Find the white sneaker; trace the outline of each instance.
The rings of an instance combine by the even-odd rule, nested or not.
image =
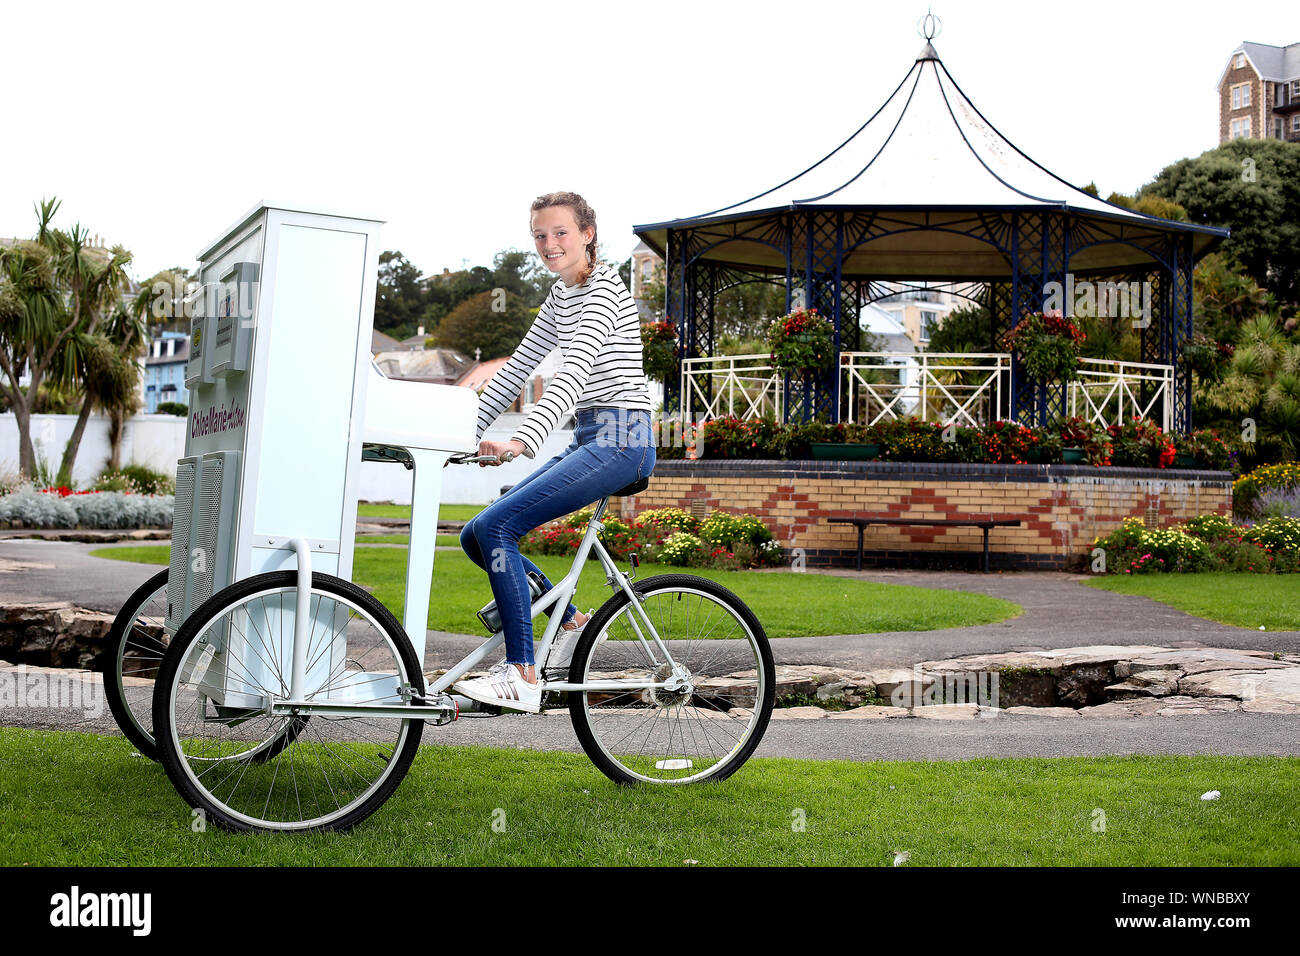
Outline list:
[[[502,661],[490,669],[486,676],[458,681],[453,685],[452,690],[478,702],[508,709],[534,713],[540,712],[542,692],[539,683],[529,683],[521,677],[517,668],[512,664]]]
[[[559,628],[551,648],[545,668],[545,673],[553,679],[567,677],[574,650],[586,627],[594,614],[594,607],[588,611],[587,622],[573,629]]]

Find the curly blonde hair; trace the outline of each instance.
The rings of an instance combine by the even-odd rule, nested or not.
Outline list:
[[[579,276],[576,285],[583,285],[598,263],[597,252],[596,214],[584,198],[574,192],[560,191],[542,195],[533,201],[530,208],[530,229],[532,214],[542,209],[559,206],[566,206],[572,210],[579,232],[590,228],[593,233],[592,239],[586,246],[588,266]]]

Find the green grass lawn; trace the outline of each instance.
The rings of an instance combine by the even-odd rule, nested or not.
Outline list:
[[[1226,624],[1256,629],[1262,625],[1268,630],[1300,630],[1300,574],[1265,574],[1221,572],[1133,575],[1115,575],[1099,576],[1087,582],[1090,586],[1124,594],[1141,595],[1196,616]]]
[[[858,581],[828,575],[788,572],[734,572],[691,569],[692,573],[720,582],[743,599],[763,623],[769,638],[925,630],[988,623],[1020,615],[1023,609],[1014,603],[978,594]],[[460,552],[439,552],[435,558],[428,627],[463,634],[484,633],[474,613],[492,598],[486,574]],[[400,619],[405,589],[406,552],[402,549],[357,547],[354,552],[354,581],[367,588]],[[580,580],[575,602],[583,611],[602,604],[611,595],[597,561],[589,561]],[[93,556],[164,565],[169,564],[169,545],[94,549]],[[552,581],[560,580],[572,562],[565,558],[533,555],[532,559]],[[642,564],[638,578],[683,570],[666,565]]]
[[[167,866],[666,865],[825,865],[890,866],[896,850],[910,852],[909,866],[1294,866],[1300,864],[1300,844],[1286,836],[1300,830],[1299,759],[1266,757],[1120,757],[864,763],[757,758],[720,784],[681,788],[622,788],[608,781],[580,754],[425,745],[404,782],[381,809],[349,834],[231,835],[213,827],[193,833],[192,816],[158,764],[130,756],[132,746],[120,737],[0,728],[0,865]],[[1198,799],[1210,788],[1223,792],[1217,802]]]
[[[355,539],[357,546],[380,544],[397,544],[408,545],[410,536],[406,534],[386,534],[384,535],[371,535],[359,536]],[[459,536],[452,534],[437,534],[436,539],[436,546],[459,547]]]
[[[381,503],[358,503],[358,517],[381,517],[410,519],[410,506]],[[439,511],[439,521],[467,521],[484,509],[485,505],[441,504]]]

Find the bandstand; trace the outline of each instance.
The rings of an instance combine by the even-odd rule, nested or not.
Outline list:
[[[862,370],[885,367],[888,355],[861,351],[858,317],[864,306],[911,288],[944,290],[986,307],[992,319],[988,353],[951,357],[964,371],[966,393],[951,392],[940,416],[968,425],[998,417],[1042,425],[1063,414],[1079,414],[1105,423],[1139,414],[1180,433],[1191,429],[1191,382],[1176,358],[1192,332],[1192,272],[1194,263],[1227,235],[1226,230],[1148,216],[1102,200],[1054,175],[1007,140],[964,93],[941,62],[932,43],[935,21],[925,18],[925,45],[893,93],[852,135],[803,171],[751,198],[695,216],[637,226],[634,232],[666,261],[666,314],[678,325],[681,373],[667,381],[665,410],[691,422],[724,414],[774,415],[781,421],[875,419],[911,408],[874,388]],[[720,293],[752,281],[784,285],[787,308],[805,304],[832,318],[836,332],[836,362],[828,371],[797,382],[771,368],[765,355],[715,357],[714,307]],[[997,339],[1026,313],[1064,302],[1069,315],[1073,289],[1100,289],[1101,306],[1129,310],[1140,340],[1139,362],[1085,361],[1075,383],[1045,383],[1030,379],[1015,356],[998,352]],[[929,369],[946,357],[928,355],[913,393],[945,381]],[[863,388],[878,401],[863,403]]]

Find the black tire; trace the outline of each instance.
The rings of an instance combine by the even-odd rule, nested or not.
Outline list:
[[[297,572],[281,571],[253,576],[220,591],[193,612],[174,637],[157,679],[153,716],[161,762],[182,798],[221,828],[239,832],[348,830],[377,810],[400,784],[417,752],[423,727],[421,717],[267,716],[253,708],[222,713],[202,691],[209,666],[219,659],[206,649],[230,627],[222,661],[234,683],[265,700],[283,696],[288,685],[282,664],[291,650],[292,624],[287,642],[274,631],[275,608],[283,616],[296,600]],[[396,686],[408,683],[418,695],[425,689],[419,662],[407,636],[392,614],[362,588],[331,575],[316,572],[312,578],[312,639],[307,663],[329,661],[324,681],[308,694],[321,700],[352,699],[388,703],[401,702]],[[329,634],[322,628],[317,650],[317,623],[342,610],[348,611],[342,628]],[[346,631],[346,654],[336,655],[338,637]],[[348,698],[345,692],[359,690],[365,696]],[[260,627],[255,609],[260,605],[264,627]],[[376,744],[375,735],[393,737]]]
[[[620,784],[651,783],[677,785],[725,779],[741,767],[758,745],[768,724],[775,697],[775,671],[770,646],[760,622],[739,597],[718,583],[694,575],[664,574],[633,583],[633,589],[642,599],[641,605],[668,647],[676,663],[690,671],[689,689],[624,692],[569,692],[570,715],[582,748],[604,774]],[[632,621],[643,627],[626,594],[620,591],[597,610],[574,651],[568,681],[578,684],[601,679],[602,674],[667,677],[668,664],[652,659],[636,636]],[[639,752],[625,752],[624,741],[639,742]],[[701,688],[700,679],[714,682]]]
[[[142,756],[157,760],[157,750],[152,731],[152,685],[133,682],[155,678],[171,637],[163,627],[166,610],[166,593],[168,570],[164,569],[153,576],[135,590],[117,614],[108,636],[108,656],[102,670],[104,691],[110,711],[122,732]]]

